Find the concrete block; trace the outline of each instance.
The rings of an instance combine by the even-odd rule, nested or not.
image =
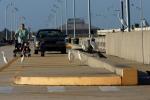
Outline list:
[[[124,65],[122,68],[122,66],[118,66],[118,65],[113,63],[110,61],[106,59],[99,59],[92,57],[89,56],[83,53],[82,52],[82,56],[87,57],[85,58],[89,60],[87,60],[87,65],[94,68],[104,68],[110,71],[111,72],[115,73],[115,74],[120,76],[122,80],[121,81],[122,83],[120,84],[125,85],[137,85],[138,83],[138,78],[137,69],[135,69],[135,68]],[[77,55],[76,53],[75,55]]]
[[[124,68],[122,71],[122,85],[137,85],[138,83],[138,79],[137,70],[133,68]]]
[[[106,86],[113,85],[121,85],[121,77],[117,76],[102,76],[98,77],[16,77],[14,81],[15,84],[22,85],[43,85],[58,86],[64,85],[67,86],[79,86],[77,85],[81,86],[102,85]]]

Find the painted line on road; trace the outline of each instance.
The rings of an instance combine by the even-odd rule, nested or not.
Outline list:
[[[14,87],[10,86],[2,86],[4,87],[0,86],[0,93],[9,94],[13,92]]]
[[[114,86],[99,86],[99,89],[103,92],[119,92],[120,90],[118,87]]]
[[[66,90],[64,86],[48,86],[47,89],[49,93],[60,92],[65,92]]]

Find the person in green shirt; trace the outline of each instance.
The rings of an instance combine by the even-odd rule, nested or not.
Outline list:
[[[24,24],[21,24],[19,29],[15,32],[15,39],[17,39],[17,43],[23,44],[24,42],[28,42],[28,37],[29,33],[27,29],[26,29]]]
[[[29,47],[28,37],[29,33],[30,32],[26,29],[24,24],[21,24],[18,30],[16,31],[14,36],[15,40],[15,48],[13,52],[14,52],[14,56],[15,58],[17,53],[22,54],[20,55],[22,58],[23,54],[25,57],[27,52],[29,57],[30,55],[31,57],[30,51],[31,51]]]

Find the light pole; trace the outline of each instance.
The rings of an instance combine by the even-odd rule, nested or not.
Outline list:
[[[57,5],[54,4],[53,7],[56,9],[56,23],[57,23],[57,27],[56,28],[58,28],[58,21],[57,18],[58,18],[58,15],[59,15],[57,10],[59,10],[59,7]],[[57,14],[58,14],[58,15]]]
[[[129,33],[131,28],[130,23],[130,0],[126,0],[126,14],[127,26],[127,30]]]
[[[144,1],[140,0],[140,4],[141,8],[140,6],[141,10],[141,30],[143,34],[143,21],[144,17],[143,10],[143,2]]]
[[[57,12],[53,9],[50,10],[55,14],[55,26],[57,29]]]
[[[10,4],[8,4],[5,9],[5,29],[6,27],[5,35],[5,39],[8,40],[8,32],[7,29],[8,31],[7,26],[7,13],[8,9],[10,6]]]
[[[60,0],[56,0],[60,3],[61,7],[61,32],[63,29],[63,2]]]
[[[68,35],[68,17],[67,4],[67,0],[65,0],[65,11],[66,23],[66,35]]]
[[[76,37],[76,21],[75,8],[75,0],[73,0],[73,15],[74,21],[73,19],[74,25],[74,40]]]
[[[16,15],[15,15],[15,11],[17,11],[17,8],[14,7],[14,3],[12,2],[10,4],[7,5],[5,10],[5,27],[6,27],[6,29],[7,29],[7,23],[8,21],[7,21],[7,16],[8,14],[7,14],[8,12],[8,8],[11,7],[11,20],[10,20],[10,23],[11,23],[11,35],[10,36],[11,36],[11,41],[13,39],[13,24],[14,24],[14,28],[16,24]],[[6,38],[6,40],[8,40],[8,33],[7,30],[6,30],[6,32],[5,32],[5,38]],[[15,29],[15,28],[14,29]]]
[[[14,7],[13,9],[14,21],[14,30],[18,29],[17,28],[17,23],[16,14],[18,10],[18,8]]]
[[[143,64],[145,59],[144,52],[144,39],[143,26],[143,21],[144,17],[143,10],[143,2],[144,1],[140,0],[140,4],[141,8],[140,6],[141,10],[141,26],[142,38],[142,50],[143,62]]]
[[[11,41],[13,38],[13,10],[14,4],[15,3],[11,2]]]
[[[121,18],[123,22],[124,20],[124,4],[123,0],[121,0]],[[124,25],[122,23],[122,26],[121,31],[124,32]]]
[[[20,24],[25,23],[26,18],[24,16],[20,16]]]
[[[52,19],[54,16],[50,13],[48,17],[49,24],[49,28],[52,24]],[[55,24],[55,23],[54,22],[54,24]],[[53,28],[53,27],[52,26],[52,28]]]
[[[92,1],[88,0],[88,17],[89,29],[89,38],[91,38],[91,2]]]
[[[63,29],[63,9],[62,9],[61,10],[61,32]],[[62,7],[60,7],[63,8],[63,4],[62,2],[61,5]]]

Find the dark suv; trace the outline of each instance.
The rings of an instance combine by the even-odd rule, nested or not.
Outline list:
[[[38,54],[39,50],[41,52],[41,56],[44,56],[46,51],[61,51],[62,54],[65,54],[66,52],[66,38],[65,40],[66,35],[59,30],[55,29],[42,29],[40,30],[39,30],[35,37],[34,44],[34,49],[35,47],[34,53],[37,54]]]

